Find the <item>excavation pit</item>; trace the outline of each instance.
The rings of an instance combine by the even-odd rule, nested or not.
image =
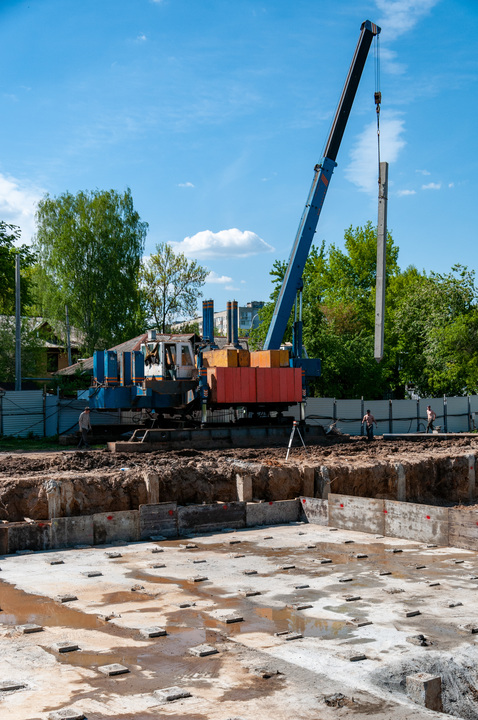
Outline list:
[[[2,502],[6,521],[0,527],[1,568],[0,674],[19,689],[0,690],[0,705],[7,718],[44,720],[65,709],[89,720],[167,717],[291,719],[336,718],[337,707],[325,700],[340,696],[354,712],[384,718],[435,717],[434,712],[416,701],[422,697],[406,690],[406,678],[424,674],[441,678],[443,713],[478,720],[478,693],[475,598],[478,587],[478,510],[474,503],[474,440],[466,438],[466,445],[431,447],[413,443],[414,453],[378,442],[369,449],[360,441],[296,452],[286,467],[281,450],[241,451],[241,466],[236,452],[138,455],[133,462],[104,453],[62,453],[50,456],[0,456]],[[59,481],[58,516],[49,517],[43,487],[47,478]],[[256,503],[238,499],[237,472],[249,472]],[[150,503],[143,474],[153,468],[160,478],[160,502]],[[101,667],[120,665],[130,672],[116,676],[102,675]],[[75,652],[54,651],[67,637],[79,647]],[[207,581],[191,582],[193,571],[207,566]],[[24,634],[20,627],[36,624],[43,632]],[[412,644],[408,638],[423,636],[429,645]],[[274,666],[274,673],[258,675],[256,668]],[[161,552],[161,563],[152,563],[151,551]],[[218,651],[200,657],[202,645]],[[237,540],[241,542],[241,553],[230,552]],[[231,542],[223,535],[225,529],[235,532]],[[167,699],[160,689],[174,690]]]

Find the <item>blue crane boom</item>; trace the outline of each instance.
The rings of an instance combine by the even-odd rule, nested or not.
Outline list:
[[[279,348],[282,342],[294,302],[298,292],[302,289],[302,276],[307,258],[317,226],[320,214],[333,171],[336,166],[336,158],[363,70],[373,38],[380,33],[381,28],[366,20],[362,25],[359,39],[337,109],[321,163],[315,166],[312,184],[291,252],[287,269],[276,304],[267,336],[263,348],[266,350]]]

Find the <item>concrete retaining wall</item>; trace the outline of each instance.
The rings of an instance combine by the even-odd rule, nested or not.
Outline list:
[[[293,500],[273,501],[258,503],[247,503],[246,512],[246,527],[269,525],[285,524],[298,521],[300,513],[300,503],[298,499]]]
[[[246,504],[242,502],[232,502],[228,503],[218,503],[207,505],[179,506],[177,509],[178,530],[180,535],[189,532],[199,533],[204,532],[211,532],[226,528],[243,528],[246,524]]]
[[[178,514],[177,503],[159,503],[155,504],[150,504],[140,505],[139,510],[139,531],[141,540],[149,539],[152,536],[160,535],[169,538],[174,538],[178,536]]]
[[[354,531],[385,535],[384,508],[384,501],[380,499],[374,499],[334,494],[330,493],[328,496],[328,523],[330,526]]]
[[[328,501],[318,498],[300,496],[300,500],[301,514],[300,519],[308,522],[309,523],[316,524],[324,526],[328,526]]]
[[[456,547],[473,550],[478,550],[478,511],[474,509],[463,508],[457,509],[450,508],[448,512],[449,516],[449,536],[448,541],[451,546]]]
[[[51,520],[51,527],[50,542],[51,548],[65,548],[83,544],[94,545],[93,516],[75,516],[71,517],[62,517]]]
[[[93,515],[93,523],[94,545],[105,544],[119,541],[126,542],[139,540],[139,511],[131,510],[133,511],[123,511],[108,513],[99,513]]]
[[[448,508],[384,500],[384,506],[385,526],[384,535],[394,537],[435,543],[439,545],[447,546],[449,541],[448,520]]]
[[[328,525],[343,529],[426,542],[478,550],[478,510],[470,508],[455,509],[378,499],[370,499],[330,493],[328,500],[303,496],[294,500],[257,503],[236,502],[177,507],[175,503],[161,503],[141,505],[139,510],[96,514],[89,516],[62,517],[43,522],[6,524],[0,527],[0,553],[4,554],[27,550],[42,551],[56,548],[104,544],[115,542],[133,542],[159,535],[172,538],[192,532],[198,533],[213,532],[226,528],[239,529],[252,526],[285,524],[302,520],[319,525]]]
[[[14,553],[18,551],[29,550],[35,551],[38,550],[46,550],[50,548],[50,522],[36,523],[12,523],[8,525],[8,553]]]

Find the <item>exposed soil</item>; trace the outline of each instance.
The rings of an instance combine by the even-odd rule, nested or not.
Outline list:
[[[48,483],[54,482],[61,486],[61,514],[70,516],[106,511],[131,510],[149,501],[144,477],[153,471],[159,477],[159,502],[176,501],[182,504],[237,500],[236,474],[251,475],[253,484],[253,497],[263,500],[289,499],[302,494],[323,497],[328,491],[353,495],[442,504],[467,504],[475,498],[470,491],[470,456],[474,456],[478,447],[478,435],[443,441],[425,437],[415,440],[385,441],[377,438],[370,444],[363,437],[329,436],[306,448],[294,446],[286,463],[286,446],[248,449],[195,450],[191,449],[140,454],[117,454],[99,450],[19,453],[0,453],[0,520],[48,519]],[[400,473],[406,475],[404,497],[397,497]]]

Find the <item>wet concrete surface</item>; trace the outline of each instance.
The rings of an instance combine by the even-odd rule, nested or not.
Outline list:
[[[71,708],[83,712],[88,720],[147,718],[273,719],[326,720],[362,714],[379,719],[433,717],[431,712],[410,702],[400,685],[408,672],[445,667],[450,657],[463,668],[466,705],[444,692],[444,708],[457,717],[478,718],[474,672],[478,659],[473,628],[477,624],[478,557],[474,552],[449,548],[429,548],[423,544],[297,523],[289,525],[219,533],[193,537],[196,548],[188,550],[184,540],[127,544],[115,547],[123,557],[108,559],[106,546],[0,558],[0,680],[20,680],[26,687],[0,694],[0,716],[14,720],[45,720],[53,709]],[[193,697],[160,705],[153,691],[174,685],[187,689]],[[97,668],[116,662],[127,667],[130,673],[106,678]],[[218,649],[218,654],[205,657],[192,656],[189,649],[205,643]],[[154,626],[165,628],[167,636],[145,639],[140,630]],[[329,706],[324,698],[341,692],[347,700],[343,707]],[[68,640],[80,649],[60,654],[53,645]],[[40,624],[44,631],[24,635],[21,625]],[[221,613],[239,614],[244,621],[228,623]],[[422,647],[409,640],[422,633],[430,644]],[[62,604],[56,597],[70,592],[79,599]],[[304,637],[288,641],[278,633],[295,632]],[[350,663],[350,655],[361,651],[367,659]],[[420,610],[420,615],[406,618],[406,611]],[[64,564],[50,565],[51,559],[62,559]],[[103,573],[92,578],[83,574],[95,571]],[[156,546],[164,549],[159,555],[151,552]],[[197,574],[208,579],[194,583]],[[246,598],[246,590],[260,593]],[[324,557],[333,562],[320,564]]]

